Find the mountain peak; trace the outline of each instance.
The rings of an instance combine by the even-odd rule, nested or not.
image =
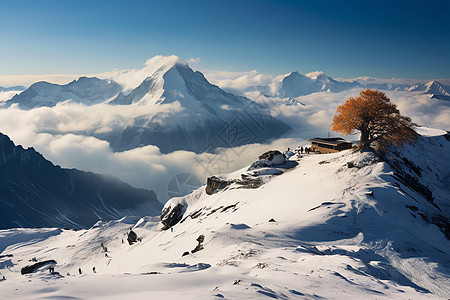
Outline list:
[[[164,74],[173,67],[178,64],[183,65],[188,65],[182,62],[178,56],[173,55],[169,56],[164,56],[158,55],[147,60],[142,68],[138,69],[133,69],[122,71],[117,75],[111,78],[122,86],[124,91],[129,91],[139,86],[145,79],[149,77],[153,77],[159,74]]]
[[[321,71],[314,71],[309,73],[308,73],[304,76],[306,76],[312,79],[318,79],[320,77],[324,77],[322,76],[328,77]]]

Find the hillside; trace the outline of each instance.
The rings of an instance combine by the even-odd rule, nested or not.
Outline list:
[[[154,218],[126,218],[119,221],[99,222],[89,230],[73,231],[55,229],[29,230],[16,229],[0,231],[0,272],[7,279],[0,282],[3,297],[25,299],[31,295],[38,298],[75,296],[84,299],[102,299],[145,298],[163,296],[167,299],[199,299],[212,298],[245,299],[260,298],[291,299],[436,299],[449,297],[450,245],[448,238],[450,137],[446,135],[420,136],[416,143],[380,156],[372,152],[354,153],[349,150],[334,154],[293,156],[286,162],[266,159],[236,172],[211,178],[205,186],[182,198],[172,198],[163,209],[165,221],[168,215],[174,217],[172,229],[163,230],[163,224]],[[54,267],[59,274],[49,274],[46,266],[29,275],[20,275],[20,271],[34,256],[38,261],[55,260]],[[143,240],[129,245],[126,238],[130,228]],[[79,267],[84,274],[78,274]]]
[[[20,146],[16,146],[7,136],[0,133],[0,229],[19,227],[55,227],[86,228],[91,226],[99,220],[110,220],[120,218],[127,215],[155,215],[159,212],[161,205],[153,191],[134,188],[114,177],[85,172],[75,169],[64,169],[53,164],[32,148],[25,149]]]

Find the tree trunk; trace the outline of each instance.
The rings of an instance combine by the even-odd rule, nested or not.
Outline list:
[[[369,131],[365,129],[363,129],[361,130],[360,143],[360,148],[362,149],[366,149],[370,148],[370,140]]]

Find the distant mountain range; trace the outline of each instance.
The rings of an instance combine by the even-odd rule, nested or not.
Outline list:
[[[96,78],[81,77],[77,80],[75,80],[65,85],[61,85],[44,82],[38,82],[30,86],[29,88],[7,101],[8,106],[9,105],[16,103],[23,109],[31,109],[39,107],[53,107],[58,103],[70,99],[73,101],[90,105],[104,102],[118,94],[121,89],[118,83],[111,80],[104,80]]]
[[[25,149],[20,146],[16,146],[7,136],[0,133],[0,229],[19,227],[58,227],[81,228],[90,227],[99,220],[108,220],[117,219],[129,215],[143,216],[148,215],[158,215],[162,206],[153,191],[134,188],[114,177],[85,172],[75,169],[64,169],[53,164],[32,148]]]
[[[24,86],[20,86],[4,87],[0,86],[0,92],[15,91],[22,91],[26,89]]]
[[[449,100],[450,94],[450,86],[447,86],[437,81],[429,81],[425,83],[406,84],[394,83],[380,83],[360,82],[356,80],[350,81],[338,81],[320,72],[315,72],[304,75],[297,72],[292,72],[284,77],[279,84],[274,85],[278,86],[272,94],[272,96],[277,96],[295,98],[313,93],[326,91],[335,93],[340,92],[354,88],[364,88],[395,91],[404,91],[421,92],[432,95],[432,97],[444,100]],[[268,87],[261,86],[259,87],[255,87],[252,89],[267,92]]]

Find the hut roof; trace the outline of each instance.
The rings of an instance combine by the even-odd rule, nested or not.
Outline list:
[[[351,144],[352,143],[341,138],[321,138],[315,137],[317,138],[309,139],[310,142],[314,142],[331,145],[336,146],[343,143],[347,143]]]

